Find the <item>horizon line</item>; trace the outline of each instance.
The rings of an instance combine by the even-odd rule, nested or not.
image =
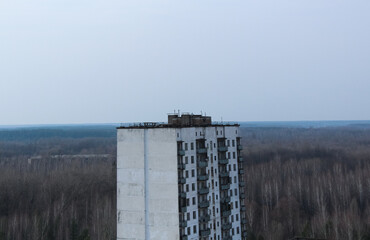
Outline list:
[[[76,126],[99,126],[110,125],[114,126],[123,124],[127,124],[140,123],[142,122],[133,122],[109,123],[105,122],[107,123],[52,123],[30,124],[3,124],[5,125],[0,124],[0,128],[21,128],[44,127],[52,127],[67,126],[71,127]],[[368,122],[370,125],[370,120],[250,120],[246,121],[223,121],[221,122],[227,123],[281,123],[308,123],[331,122]],[[211,121],[214,122],[219,122],[221,121]]]

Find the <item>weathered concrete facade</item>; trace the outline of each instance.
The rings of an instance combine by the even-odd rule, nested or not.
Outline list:
[[[244,239],[246,235],[245,222],[246,221],[244,199],[243,160],[240,153],[241,149],[238,124],[211,124],[211,117],[203,117],[199,115],[169,115],[169,124],[162,124],[150,123],[118,128],[117,139],[117,239],[155,239],[172,240],[176,239],[215,240]]]
[[[179,239],[178,201],[177,168],[177,162],[173,160],[177,158],[176,141],[176,130],[172,128],[153,129],[119,129],[117,135],[117,239]]]

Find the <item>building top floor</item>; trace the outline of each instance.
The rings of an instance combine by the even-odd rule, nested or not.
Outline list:
[[[154,122],[150,122],[136,123],[128,125],[127,126],[123,125],[117,128],[118,129],[136,128],[140,129],[151,128],[176,128],[199,127],[204,127],[227,126],[239,126],[239,124],[235,123],[212,122],[211,116],[205,116],[196,114],[184,113],[183,114],[177,113],[168,114],[168,123]]]

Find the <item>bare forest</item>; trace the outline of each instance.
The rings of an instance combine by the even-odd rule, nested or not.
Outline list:
[[[361,125],[351,127],[301,128],[265,127],[242,127],[242,137],[243,151],[246,173],[246,207],[249,240],[257,240],[288,239],[294,236],[312,237],[328,239],[370,240],[370,129]],[[115,128],[111,126],[101,127],[58,129],[0,130],[0,240],[20,240],[27,239],[44,240],[48,239],[65,240],[115,239],[116,231],[116,149]]]
[[[53,240],[66,240],[115,239],[116,233],[116,183],[115,168],[116,150],[115,127],[110,131],[102,131],[84,130],[76,134],[80,129],[74,129],[58,131],[33,130],[27,131],[23,134],[19,131],[0,133],[0,138],[9,139],[0,142],[0,240]]]
[[[325,239],[370,240],[370,129],[359,127],[343,127],[337,128],[301,129],[295,128],[243,128],[243,135],[245,169],[247,218],[249,233],[249,239],[288,239],[294,236],[298,236]]]

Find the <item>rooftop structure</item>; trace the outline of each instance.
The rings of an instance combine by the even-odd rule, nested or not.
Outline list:
[[[168,114],[168,123],[160,122],[150,122],[136,123],[128,125],[123,125],[117,128],[119,129],[136,128],[178,128],[195,127],[199,127],[222,126],[241,126],[237,123],[221,122],[212,122],[211,117],[207,116],[191,114],[187,113],[182,115],[174,113],[175,114]]]

